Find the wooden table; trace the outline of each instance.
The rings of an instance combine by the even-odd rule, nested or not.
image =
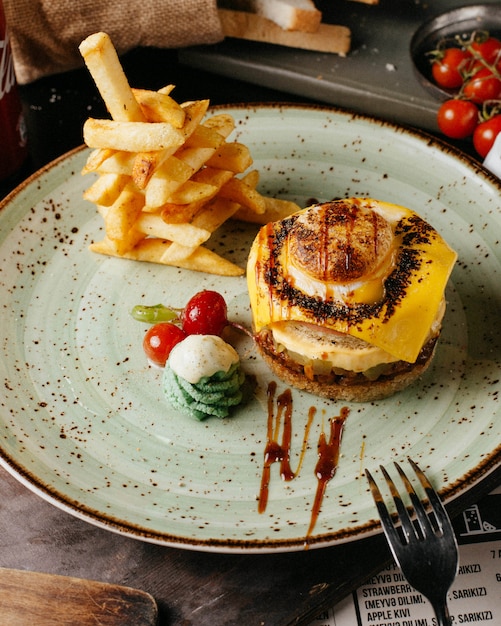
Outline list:
[[[383,567],[389,557],[385,541],[379,536],[327,549],[267,555],[233,555],[202,553],[152,545],[95,527],[54,507],[28,489],[0,468],[0,566],[83,578],[129,586],[151,594],[159,606],[159,625],[224,625],[237,624],[276,626],[292,624],[308,624],[315,615],[334,604]],[[25,175],[80,143],[82,122],[90,115],[97,117],[103,115],[103,106],[87,73],[79,70],[67,74],[48,78],[23,88],[22,95],[26,108],[31,144],[31,160],[20,176]],[[123,62],[132,85],[158,89],[166,80],[177,83],[176,96],[179,101],[210,96],[212,103],[303,99],[187,68],[177,65],[175,52],[142,50],[128,54]],[[497,471],[474,492],[454,503],[452,513],[457,513],[500,482],[501,472]],[[0,190],[5,193],[14,180]]]

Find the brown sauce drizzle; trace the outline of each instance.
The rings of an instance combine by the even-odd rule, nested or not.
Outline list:
[[[268,384],[267,395],[267,435],[258,504],[258,513],[264,513],[268,503],[272,464],[280,462],[280,475],[283,481],[291,481],[299,474],[307,448],[310,428],[317,411],[313,406],[309,408],[298,465],[294,472],[291,467],[292,415],[293,404],[291,390],[287,389],[276,398],[277,409],[275,414],[275,399],[277,388],[277,383],[273,381]],[[306,536],[306,546],[313,531],[319,516],[323,500],[328,483],[335,475],[338,464],[343,428],[350,411],[346,406],[340,410],[340,415],[329,419],[330,432],[328,440],[323,429],[320,434],[317,447],[318,459],[315,469],[315,474],[318,482],[308,530]],[[282,435],[280,442],[280,428],[283,422]]]
[[[292,433],[292,396],[289,388],[277,397],[277,409],[276,416],[274,408],[277,385],[273,380],[268,386],[267,393],[267,409],[268,413],[267,426],[267,438],[264,456],[264,462],[258,504],[258,512],[262,513],[266,510],[269,494],[269,486],[271,474],[271,468],[274,463],[280,462],[280,475],[283,481],[292,481],[299,473],[307,447],[309,431],[316,412],[316,407],[310,407],[297,468],[296,472],[292,470],[290,460]],[[279,432],[283,421],[282,438],[279,443]]]
[[[341,409],[340,415],[329,420],[330,429],[329,440],[327,440],[325,432],[322,430],[319,437],[318,446],[318,460],[315,469],[315,473],[317,480],[317,488],[311,513],[310,524],[306,535],[307,539],[311,536],[319,516],[327,485],[334,476],[336,472],[338,464],[342,434],[345,421],[349,414],[349,410],[346,406]]]

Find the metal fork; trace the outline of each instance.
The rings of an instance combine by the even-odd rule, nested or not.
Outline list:
[[[455,535],[449,518],[445,509],[433,487],[415,462],[408,458],[426,494],[428,502],[421,502],[411,483],[398,463],[394,463],[412,503],[413,513],[408,511],[392,479],[384,467],[379,466],[388,485],[398,513],[398,519],[395,523],[384,502],[383,497],[376,483],[367,469],[366,474],[374,500],[378,510],[384,532],[395,560],[408,582],[428,599],[434,609],[438,626],[450,626],[451,622],[447,604],[447,594],[456,576],[458,567],[458,550]]]

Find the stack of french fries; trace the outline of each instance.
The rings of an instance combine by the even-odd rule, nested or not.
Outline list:
[[[97,32],[81,42],[80,51],[110,114],[111,119],[87,119],[83,129],[85,145],[93,149],[83,169],[84,174],[93,172],[98,175],[95,181],[84,193],[84,198],[95,204],[104,222],[105,235],[102,241],[92,243],[89,249],[98,253],[142,261],[147,261],[220,275],[237,276],[243,274],[244,270],[203,245],[224,222],[232,217],[263,224],[283,217],[299,209],[295,203],[263,196],[256,190],[260,175],[255,169],[245,173],[252,164],[251,153],[245,144],[226,141],[235,126],[232,116],[224,113],[206,118],[209,100],[199,100],[179,104],[169,95],[175,86],[169,85],[157,91],[131,89],[109,35]]]

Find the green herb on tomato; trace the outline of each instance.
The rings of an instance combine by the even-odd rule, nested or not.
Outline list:
[[[174,309],[167,307],[162,304],[158,304],[156,305],[135,305],[131,311],[131,315],[135,320],[151,324],[154,323],[174,320],[178,318],[179,312]]]

